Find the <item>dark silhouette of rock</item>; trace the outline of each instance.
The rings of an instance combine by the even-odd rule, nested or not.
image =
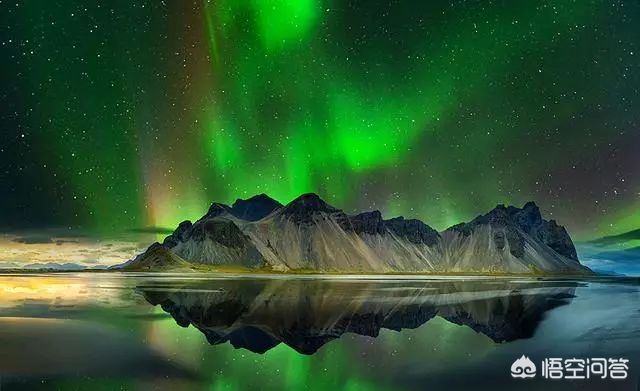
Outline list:
[[[191,231],[191,238],[197,241],[203,241],[207,239],[217,242],[227,247],[236,248],[243,246],[248,239],[247,237],[233,221],[223,218],[217,218],[213,219],[207,219],[194,226]]]
[[[544,221],[537,231],[537,237],[544,243],[558,253],[574,260],[578,261],[577,252],[575,247],[568,233],[564,227],[557,224],[555,220],[548,221]]]
[[[571,289],[537,297],[533,302],[527,302],[530,298],[515,292],[509,295],[506,300],[496,300],[488,305],[492,310],[489,319],[479,319],[478,315],[486,310],[487,300],[480,300],[458,305],[453,304],[441,309],[439,315],[450,322],[460,325],[465,325],[478,332],[488,336],[495,342],[509,342],[519,339],[524,339],[532,337],[537,327],[542,320],[546,312],[559,306],[566,304],[575,297],[572,289]]]
[[[163,245],[169,248],[175,247],[179,242],[183,242],[188,239],[193,225],[192,225],[191,221],[188,220],[181,222],[173,233],[165,238],[163,242]]]
[[[380,235],[384,235],[390,233],[415,244],[425,244],[429,246],[435,245],[439,238],[439,233],[418,219],[405,219],[401,216],[387,220],[383,220],[381,213],[376,210],[374,211],[361,213],[348,218],[350,225],[344,228],[359,234]]]
[[[343,213],[340,210],[328,204],[320,198],[317,194],[312,193],[308,193],[300,196],[292,201],[283,208],[280,212],[281,215],[292,220],[297,223],[311,223],[313,215],[321,213],[325,214],[338,213]]]
[[[229,214],[232,214],[231,208],[227,205],[220,203],[214,202],[210,207],[205,215],[201,220],[222,216]]]
[[[437,231],[436,231],[421,221],[416,219],[405,219],[402,217],[398,217],[383,221],[385,225],[392,232],[396,235],[402,238],[406,238],[410,242],[416,244],[425,244],[429,246],[435,245],[440,237]]]
[[[375,210],[375,211],[361,213],[349,218],[350,223],[350,227],[345,227],[346,229],[350,229],[359,234],[365,233],[372,235],[381,235],[385,233],[385,224],[380,211]]]
[[[237,199],[231,207],[225,204],[213,202],[208,211],[202,219],[207,219],[217,217],[224,217],[225,215],[229,215],[245,221],[256,221],[263,218],[282,206],[280,203],[264,194],[260,194],[246,199]]]
[[[282,206],[282,204],[263,193],[252,197],[245,200],[241,199],[237,199],[231,207],[231,213],[237,218],[248,221],[256,221],[265,217]]]

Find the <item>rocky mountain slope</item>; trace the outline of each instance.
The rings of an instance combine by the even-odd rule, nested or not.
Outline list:
[[[315,194],[304,194],[285,206],[263,194],[244,200],[238,200],[231,206],[213,203],[206,214],[196,222],[184,221],[160,245],[171,255],[186,261],[212,265],[227,265],[279,271],[360,272],[467,272],[490,273],[566,272],[581,273],[589,271],[578,262],[575,248],[566,230],[555,222],[543,219],[537,206],[531,202],[520,208],[500,205],[485,215],[479,216],[470,222],[456,225],[440,233],[419,220],[400,217],[385,220],[379,211],[350,215],[328,204]],[[143,268],[150,260],[143,254],[127,264],[124,268]],[[145,255],[153,255],[157,264],[158,248],[156,243]]]

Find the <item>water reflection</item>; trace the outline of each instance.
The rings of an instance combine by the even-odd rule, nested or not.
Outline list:
[[[495,342],[507,342],[531,337],[547,311],[569,303],[574,296],[577,283],[569,281],[514,281],[510,282],[433,280],[429,281],[363,281],[288,279],[238,279],[234,280],[185,280],[172,284],[144,284],[135,288],[151,305],[158,305],[173,317],[178,325],[185,327],[192,325],[206,336],[207,341],[213,345],[226,343],[258,353],[263,353],[282,343],[305,355],[313,354],[326,344],[347,332],[376,338],[382,329],[396,330],[415,329],[437,316],[451,323],[466,326],[487,336]]]
[[[299,390],[479,390],[638,390],[640,353],[640,285],[638,279],[598,278],[577,280],[462,277],[418,279],[347,278],[340,276],[330,279],[204,274],[171,274],[67,273],[0,276],[0,384],[1,390],[113,390]],[[537,364],[546,358],[622,357],[630,360],[629,380],[550,381],[538,375],[533,379],[512,379],[509,372],[513,361],[524,354]]]

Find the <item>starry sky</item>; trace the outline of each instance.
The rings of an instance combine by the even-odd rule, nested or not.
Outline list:
[[[378,209],[386,216],[401,215],[420,218],[438,230],[471,218],[501,203],[520,205],[529,200],[537,201],[545,215],[567,226],[574,237],[585,238],[616,234],[640,227],[640,3],[633,1],[385,1],[265,0],[43,1],[0,0],[0,225],[7,230],[58,227],[107,233],[142,227],[174,227],[179,221],[201,217],[212,201],[229,202],[264,192],[284,203],[305,192],[314,192],[346,211]]]

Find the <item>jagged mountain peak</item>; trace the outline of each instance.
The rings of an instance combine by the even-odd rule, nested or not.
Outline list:
[[[385,229],[384,222],[381,212],[377,210],[365,212],[349,217],[349,220],[351,225],[351,229],[358,233],[377,234],[383,234]]]
[[[279,202],[265,194],[263,193],[245,199],[237,199],[233,204],[231,208],[231,213],[238,218],[249,221],[256,221],[265,217],[277,209],[282,207],[283,205]]]
[[[358,214],[353,216],[353,217],[364,216],[371,218],[378,219],[382,219],[382,215],[380,211],[378,210],[372,210],[374,211],[370,211],[362,212]]]
[[[523,227],[527,230],[527,228],[533,225],[541,223],[543,219],[539,208],[534,201],[529,201],[520,208],[512,205],[506,206],[503,204],[496,205],[496,207],[485,214],[478,216],[469,223],[467,224],[481,224],[504,225],[512,222],[519,226]],[[465,225],[466,223],[458,224],[449,229]]]
[[[499,210],[500,211],[505,211],[511,214],[512,213],[517,213],[518,211],[527,210],[538,210],[539,208],[537,204],[533,201],[528,201],[521,207],[523,208],[517,208],[519,207],[513,205],[497,204],[495,208],[491,211]]]
[[[398,216],[384,221],[385,226],[389,228],[393,233],[399,236],[404,237],[411,242],[415,244],[423,243],[430,246],[436,243],[440,236],[438,232],[420,220],[416,219],[406,219],[402,216]]]
[[[208,210],[207,214],[202,218],[211,218],[223,215],[226,213],[230,213],[232,208],[227,205],[222,203],[215,202],[213,203],[212,203]]]
[[[282,204],[263,193],[246,199],[237,199],[232,206],[216,202],[212,203],[208,211],[202,219],[203,220],[221,216],[230,215],[242,220],[249,221],[256,221],[261,219],[273,212],[275,210],[282,207]]]
[[[529,201],[524,204],[522,209],[539,209],[538,205],[533,201]]]
[[[330,213],[340,211],[339,209],[330,205],[320,198],[320,196],[314,193],[305,193],[293,200],[283,208],[283,214],[298,214],[308,212],[316,212],[314,211]]]
[[[268,202],[281,205],[280,203],[266,194],[265,193],[261,193],[256,195],[255,195],[245,199],[238,198],[233,204],[232,207],[236,208],[235,207],[244,203],[264,202]]]
[[[522,209],[517,209],[512,215],[512,217],[518,226],[526,232],[530,232],[534,227],[541,224],[543,220],[540,210],[534,202],[530,201],[525,204]]]
[[[186,220],[181,222],[172,234],[166,237],[163,242],[163,245],[169,248],[175,247],[179,242],[187,240],[188,235],[189,235],[193,225],[190,220]]]
[[[470,235],[481,227],[487,226],[495,231],[493,240],[498,248],[504,247],[505,240],[509,245],[510,251],[516,258],[521,258],[525,251],[525,239],[523,235],[528,236],[550,248],[560,255],[574,261],[578,260],[576,251],[569,235],[564,227],[558,225],[554,220],[548,221],[543,219],[539,208],[533,201],[529,201],[521,208],[500,204],[486,214],[478,216],[470,222],[455,225],[446,230],[458,232],[466,236]]]

